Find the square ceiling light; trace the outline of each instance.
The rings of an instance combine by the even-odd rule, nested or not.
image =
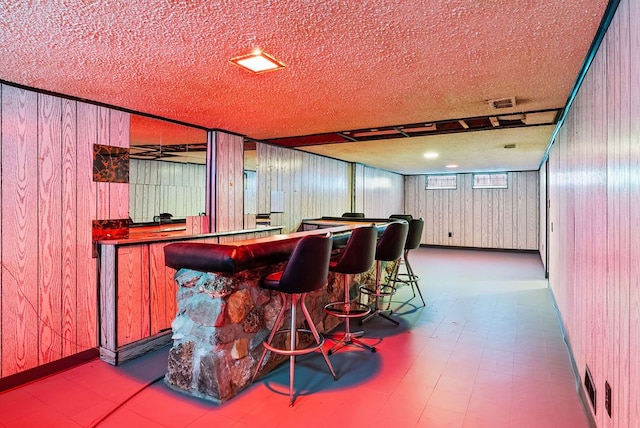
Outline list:
[[[279,70],[285,67],[285,65],[270,55],[258,49],[249,54],[240,56],[230,59],[230,62],[253,73],[257,74],[269,71]]]

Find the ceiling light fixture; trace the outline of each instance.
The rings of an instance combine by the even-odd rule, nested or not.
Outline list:
[[[434,159],[438,157],[438,153],[432,152],[427,152],[423,154],[424,157],[428,159]]]
[[[450,169],[457,168],[460,166],[456,164],[448,164],[450,165],[446,165],[445,167]]]
[[[279,70],[285,67],[285,64],[259,49],[255,49],[252,53],[240,56],[230,59],[231,63],[253,73],[257,74],[269,71]]]

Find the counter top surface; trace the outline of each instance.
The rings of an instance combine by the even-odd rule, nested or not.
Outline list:
[[[240,230],[223,232],[215,232],[195,235],[186,233],[185,228],[174,225],[163,225],[155,228],[145,228],[140,230],[130,231],[129,238],[124,238],[101,240],[95,241],[101,245],[128,245],[144,243],[174,241],[226,236],[248,233],[270,232],[276,230],[281,230],[283,226],[271,226]]]

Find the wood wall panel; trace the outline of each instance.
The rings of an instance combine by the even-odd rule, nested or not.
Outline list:
[[[117,291],[117,346],[135,341],[149,336],[150,328],[150,318],[149,257],[149,250],[147,246],[130,246],[117,248],[117,276],[118,280]]]
[[[111,183],[105,182],[96,182],[97,208],[97,219],[110,219],[110,195]],[[97,118],[97,128],[92,132],[96,132],[96,143],[100,145],[109,145],[110,140],[109,127],[110,121],[108,108],[99,106],[96,110]]]
[[[324,216],[340,216],[343,212],[350,211],[350,169],[348,163],[285,148],[257,143],[257,193],[258,213],[271,213],[271,224],[284,226],[283,232],[287,233],[296,230],[302,219]],[[284,192],[285,207],[283,213],[271,212],[271,191]]]
[[[76,142],[77,128],[76,116],[77,106],[75,102],[62,99],[62,113],[61,176],[62,198],[61,216],[62,238],[61,283],[62,291],[61,295],[62,305],[62,324],[61,328],[62,338],[62,357],[73,355],[77,352],[77,340],[75,328],[77,324],[77,281],[79,269],[77,265],[78,253],[77,249],[78,245],[77,227],[76,222],[78,217],[77,200],[77,173],[76,160],[78,155]]]
[[[542,262],[547,271],[547,196],[547,164],[545,163],[541,168],[539,174],[539,184],[538,189],[540,202],[539,203],[539,236],[538,240],[540,253]],[[509,238],[508,242],[510,242]]]
[[[177,286],[173,278],[175,270],[165,267],[164,248],[167,243],[149,244],[149,271],[150,279],[149,283],[150,291],[150,334],[153,335],[158,333],[171,327],[171,323],[175,317],[177,309],[176,292],[177,294]]]
[[[243,145],[243,140],[241,136],[234,135],[216,131],[214,136],[216,155],[216,170],[215,174],[216,200],[215,231],[221,232],[243,229],[243,198],[244,194],[243,183],[244,178]]]
[[[121,189],[100,188],[93,180],[93,145],[98,143],[128,145],[128,114],[71,100],[4,85],[0,86],[1,105],[0,156],[1,192],[0,249],[1,274],[0,377],[4,377],[97,347],[97,273],[91,238],[91,220],[108,218],[113,213],[126,216]]]
[[[509,189],[472,189],[472,174],[457,174],[457,190],[425,190],[425,176],[405,176],[405,212],[425,219],[425,230],[421,244],[486,248],[538,250],[538,193],[539,185],[537,171],[509,172]]]
[[[326,216],[339,216],[348,211],[364,212],[367,217],[387,217],[392,214],[404,212],[404,177],[400,175],[357,164],[353,164],[299,151],[263,144],[257,144],[257,195],[258,213],[271,213],[271,225],[285,225],[284,233],[294,231],[298,227],[302,219]],[[284,193],[285,205],[284,213],[271,212],[271,195],[273,191]]]
[[[93,180],[93,147],[97,142],[97,107],[86,103],[77,103],[77,124],[76,193],[77,214],[75,223],[77,244],[76,250],[77,262],[77,300],[76,311],[77,325],[75,325],[77,352],[97,346],[98,341],[97,314],[97,275],[97,259],[92,258],[93,248],[91,232],[92,221],[98,219],[97,187]]]
[[[386,218],[393,214],[402,214],[405,212],[404,195],[404,177],[398,174],[370,167],[365,166],[364,169],[362,189],[363,189],[363,211],[366,217],[377,218]]]
[[[37,169],[38,196],[37,200],[38,224],[38,240],[39,256],[37,260],[39,279],[38,295],[39,339],[39,364],[47,363],[61,358],[62,352],[62,300],[62,221],[62,190],[61,181],[62,163],[61,98],[41,94],[38,105],[38,156]]]
[[[2,85],[2,167],[1,171],[2,193],[2,315],[2,360],[1,373],[3,377],[37,366],[39,353],[38,346],[38,237],[37,196],[38,191],[37,174],[38,156],[37,147],[37,94],[25,90]]]
[[[357,163],[352,165],[350,180],[350,188],[352,192],[351,203],[351,208],[349,211],[365,213],[365,209],[364,205],[365,199],[364,179],[365,167],[364,165]]]
[[[640,128],[640,111],[638,99],[640,82],[640,67],[635,52],[640,46],[640,6],[637,2],[622,0],[601,45],[557,136],[548,159],[549,226],[548,265],[550,282],[580,376],[589,367],[598,393],[596,411],[592,413],[598,427],[628,427],[640,425],[640,394],[637,387],[640,380],[640,368],[637,356],[640,346],[640,305],[638,289],[640,245],[638,208],[640,200]],[[604,411],[604,382],[611,384],[613,394],[611,419]]]
[[[630,190],[630,202],[629,222],[630,233],[629,237],[630,245],[629,253],[632,260],[630,267],[629,330],[630,341],[629,346],[630,357],[629,376],[629,385],[632,386],[629,391],[629,423],[640,424],[640,391],[637,387],[640,383],[640,360],[635,356],[640,355],[640,293],[636,290],[640,290],[640,263],[637,263],[637,257],[640,253],[640,202],[640,154],[640,61],[636,52],[640,44],[640,7],[635,3],[629,2],[629,40],[630,52],[628,53],[630,82],[629,87],[629,115],[630,119],[629,136]]]
[[[111,109],[109,111],[109,145],[114,147],[129,148],[130,128],[130,117],[129,113]],[[129,217],[129,183],[109,183],[109,219],[125,219]]]

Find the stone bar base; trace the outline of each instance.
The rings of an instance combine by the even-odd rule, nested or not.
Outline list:
[[[259,288],[261,278],[275,271],[283,270],[286,263],[242,271],[234,274],[208,273],[183,268],[175,273],[175,280],[178,286],[177,297],[177,314],[172,324],[173,344],[169,354],[168,370],[164,381],[170,388],[194,396],[216,402],[223,402],[233,397],[249,384],[263,349],[262,343],[269,335],[281,306],[279,293]],[[336,327],[340,320],[325,313],[323,307],[330,302],[343,300],[344,295],[342,274],[329,273],[328,284],[322,289],[307,295],[306,304],[319,332],[327,332]],[[353,276],[351,294],[355,294],[359,283],[375,282],[375,268],[368,273]],[[286,356],[270,354],[263,364],[260,373],[265,373],[287,359]],[[284,323],[289,324],[289,317],[285,316]],[[300,327],[304,322],[304,317],[300,316]]]

